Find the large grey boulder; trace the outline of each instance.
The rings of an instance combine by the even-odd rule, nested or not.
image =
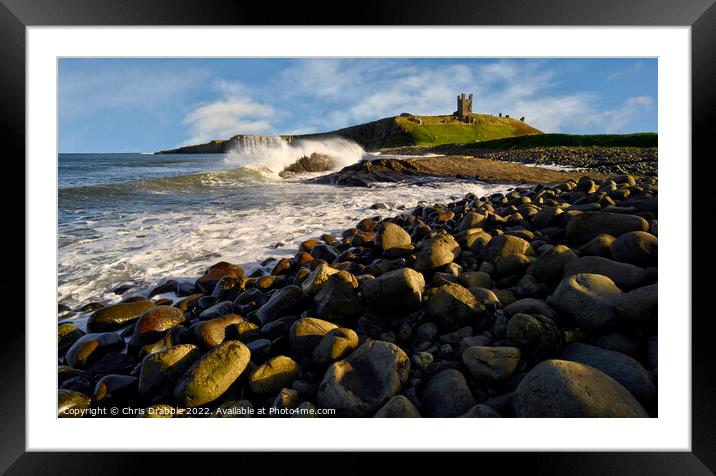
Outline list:
[[[395,313],[401,313],[405,314],[416,310],[422,302],[422,295],[425,290],[425,280],[422,274],[410,268],[401,268],[384,274],[378,278],[364,281],[361,285],[362,296],[366,305],[376,312],[384,314]]]
[[[617,418],[648,417],[647,413],[631,393],[615,380],[597,369],[580,363],[561,360],[547,360],[537,365],[525,376],[516,389],[513,405],[515,417],[568,418],[597,418],[610,417]]]
[[[218,399],[242,374],[250,361],[250,351],[244,344],[238,341],[226,341],[205,354],[181,377],[174,391],[174,395],[180,405],[187,407],[196,407],[204,405]]]
[[[503,234],[492,238],[485,247],[482,252],[481,257],[484,261],[495,264],[509,256],[517,254],[529,256],[535,254],[529,242],[516,236]]]
[[[526,273],[532,276],[538,281],[545,283],[551,283],[561,279],[566,265],[571,262],[578,259],[576,253],[566,246],[562,245],[556,245],[538,257],[527,269]]]
[[[462,354],[461,359],[473,377],[479,382],[490,384],[508,379],[516,369],[521,357],[520,349],[512,347],[496,347],[474,346],[466,349]]]
[[[606,276],[612,280],[616,286],[623,290],[633,289],[643,285],[648,280],[648,273],[642,268],[627,263],[623,263],[602,257],[594,256],[585,256],[568,263],[564,268],[564,277],[582,273],[598,274]]]
[[[621,384],[647,409],[656,409],[657,390],[650,377],[648,372],[641,364],[631,357],[622,353],[583,343],[571,343],[564,347],[558,357],[559,359],[581,363],[600,370]]]
[[[317,407],[335,409],[338,416],[364,417],[372,414],[398,393],[407,382],[410,369],[409,359],[403,350],[391,343],[382,341],[371,341],[362,345],[345,359],[334,363],[327,370],[320,384],[317,396]]]
[[[615,237],[633,231],[648,231],[649,227],[648,222],[644,219],[638,216],[620,213],[616,213],[599,211],[589,211],[572,216],[567,223],[566,230],[566,238],[571,243],[585,243],[601,234],[608,234]]]
[[[485,306],[478,301],[474,294],[467,289],[455,283],[449,283],[441,286],[430,299],[427,305],[427,309],[432,318],[446,331],[451,331],[475,322],[480,315],[485,311]]]
[[[403,228],[393,223],[385,222],[380,225],[376,234],[374,243],[377,248],[383,251],[387,251],[393,248],[404,248],[411,245],[411,237]]]
[[[423,241],[419,243],[419,249],[416,256],[415,269],[420,272],[429,272],[434,271],[443,266],[450,263],[460,255],[461,250],[459,245],[451,235],[447,234],[443,234]]]
[[[473,396],[462,373],[455,369],[446,369],[431,377],[425,386],[422,396],[422,405],[421,409],[425,417],[458,417],[466,412],[476,404]]]
[[[612,244],[610,248],[611,256],[616,260],[621,262],[630,263],[642,267],[656,266],[658,258],[658,241],[657,237],[644,231],[633,231],[619,236]]]
[[[615,326],[619,322],[615,304],[616,300],[622,293],[612,280],[603,275],[584,273],[579,273],[563,279],[549,298],[547,302],[560,313],[570,318],[579,326],[589,332],[608,329]]]

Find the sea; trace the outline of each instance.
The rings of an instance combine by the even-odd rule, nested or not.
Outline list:
[[[330,232],[337,236],[365,217],[390,216],[410,210],[420,204],[444,203],[464,197],[469,192],[482,195],[505,191],[512,187],[462,180],[425,180],[421,183],[376,184],[369,188],[345,187],[305,182],[316,175],[280,178],[278,172],[304,154],[314,151],[329,152],[341,157],[338,166],[376,158],[376,153],[366,154],[356,143],[324,142],[309,144],[255,144],[227,154],[64,153],[58,155],[58,302],[74,308],[90,302],[112,303],[133,295],[142,294],[166,279],[193,280],[218,261],[228,261],[242,266],[249,274],[259,268],[269,273],[274,263],[263,264],[267,259],[293,256],[302,241]],[[385,203],[386,209],[370,209],[375,203]],[[129,290],[120,295],[115,292],[121,287]]]

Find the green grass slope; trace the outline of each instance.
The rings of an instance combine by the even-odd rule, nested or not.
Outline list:
[[[428,145],[463,144],[522,136],[540,135],[542,132],[517,119],[480,114],[475,114],[473,123],[466,123],[453,116],[400,116],[395,118],[396,125],[406,132],[405,143],[395,145]]]
[[[291,136],[280,136],[289,141],[304,139],[322,139],[339,136],[352,140],[369,150],[387,147],[414,146],[435,146],[447,144],[467,144],[475,142],[538,134],[542,132],[517,119],[487,115],[476,114],[472,123],[466,123],[453,116],[416,116],[405,114],[400,116],[386,118],[329,132]],[[215,140],[208,143],[188,146],[177,149],[163,151],[159,153],[218,153],[230,151],[243,136],[238,135],[226,140]]]
[[[527,148],[564,146],[569,147],[587,147],[591,146],[606,147],[622,147],[645,148],[658,147],[658,133],[635,133],[633,134],[607,134],[587,135],[551,134],[529,135],[496,139],[487,141],[476,141],[464,145],[469,148],[502,150],[513,148],[523,149]]]

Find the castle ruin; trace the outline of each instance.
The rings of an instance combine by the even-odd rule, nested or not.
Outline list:
[[[473,103],[473,94],[469,94],[466,98],[465,92],[457,96],[457,110],[455,114],[459,119],[463,120],[467,120],[471,117],[473,113],[472,109]]]

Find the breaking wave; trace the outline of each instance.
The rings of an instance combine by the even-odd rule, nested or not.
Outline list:
[[[361,161],[365,153],[362,147],[354,142],[339,137],[318,140],[302,139],[290,142],[280,137],[243,136],[238,142],[234,149],[229,152],[224,161],[229,165],[251,168],[266,168],[276,175],[303,157],[310,157],[314,154],[330,157],[335,165],[336,170]]]

